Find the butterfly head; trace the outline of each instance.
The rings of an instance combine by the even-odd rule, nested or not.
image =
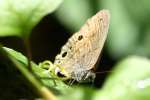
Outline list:
[[[55,64],[54,67],[55,65],[54,73],[57,77],[58,78],[64,80],[66,80],[70,78],[68,74],[64,69],[62,66]]]

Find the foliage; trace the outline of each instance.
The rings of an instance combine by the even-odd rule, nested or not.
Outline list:
[[[49,87],[50,90],[57,95],[58,95],[58,99],[63,100],[69,100],[72,98],[74,98],[74,100],[88,100],[86,99],[93,100],[118,100],[127,100],[125,99],[132,100],[142,100],[140,99],[149,100],[150,98],[149,94],[150,88],[150,77],[149,79],[150,73],[150,62],[148,59],[141,57],[135,56],[131,56],[122,61],[113,68],[115,68],[112,72],[111,74],[106,81],[102,89],[100,90],[96,90],[91,88],[79,87],[72,87],[68,86],[60,80],[55,80],[56,82],[56,87],[52,78],[54,77],[48,72],[46,71],[48,70],[43,69],[34,63],[32,61],[32,69],[36,76],[40,77],[40,81],[42,81],[45,86]],[[13,58],[14,59],[24,64],[26,66],[20,66],[23,67],[28,67],[26,57],[19,53],[13,50],[8,48],[4,48]],[[49,78],[50,79],[45,79],[45,78]]]
[[[0,52],[1,58],[4,57],[8,59],[12,63],[8,68],[15,66],[16,69],[20,71],[22,75],[28,80],[24,81],[28,84],[32,84],[32,89],[36,91],[40,96],[40,98],[46,99],[70,100],[70,99],[77,100],[142,100],[140,99],[149,100],[150,98],[150,60],[147,58],[139,56],[130,56],[118,62],[118,64],[114,66],[112,72],[106,80],[102,88],[98,90],[92,87],[81,86],[75,85],[77,86],[71,86],[60,80],[54,78],[53,74],[50,73],[48,69],[41,68],[40,63],[39,65],[32,61],[21,53],[10,48],[4,47],[0,44]],[[25,1],[19,0],[0,0],[0,37],[13,36],[17,36],[24,40],[29,37],[34,26],[37,25],[40,20],[46,15],[54,11],[58,7],[62,0],[23,0]],[[118,53],[117,57],[123,55],[135,50],[139,45],[135,45],[138,37],[140,35],[137,31],[137,26],[128,18],[127,11],[123,12],[123,7],[119,6],[122,3],[118,1],[120,0],[110,1],[106,0],[100,3],[104,6],[109,8],[112,16],[112,20],[110,30],[113,33],[109,36],[108,47],[110,51],[111,49],[114,56],[117,52]],[[75,30],[78,29],[83,22],[87,17],[92,15],[91,5],[89,0],[86,2],[83,0],[79,3],[79,8],[74,5],[79,1],[70,0],[66,0],[59,11],[58,10],[57,15],[61,14],[61,21],[63,18],[63,22],[70,27],[74,27]],[[147,23],[141,19],[141,21],[138,16],[135,20],[139,20],[139,26],[141,22]],[[140,11],[143,16],[148,16],[140,10],[140,6],[138,11],[137,9],[136,12]],[[116,20],[123,23],[122,25],[118,25]],[[147,36],[146,39],[143,43],[147,43],[149,40]],[[80,11],[80,8],[85,13],[85,17]],[[126,39],[123,39],[126,35],[129,40],[125,42]],[[131,9],[132,14],[135,16],[137,15]],[[139,2],[144,5],[145,4],[144,0]],[[127,0],[125,3],[126,5],[130,2]],[[148,11],[147,5],[144,9]],[[149,53],[147,49],[148,53],[143,51],[145,55]],[[71,8],[70,12],[66,9]],[[109,46],[112,41],[113,45]],[[97,2],[97,6],[101,5]],[[71,16],[67,16],[69,12]],[[134,36],[131,36],[131,31]],[[129,11],[132,5],[128,5],[130,6]],[[120,40],[114,40],[117,38]],[[147,47],[147,44],[143,45]],[[117,51],[121,49],[123,51]],[[34,98],[39,98],[38,96]],[[121,33],[121,35],[117,34]],[[143,37],[145,38],[145,34]],[[120,15],[121,17],[117,16]]]
[[[0,0],[0,20],[1,18],[0,25],[0,36],[13,36],[11,35],[17,36],[21,36],[23,38],[27,36],[31,33],[32,29],[43,17],[49,13],[53,12],[59,5],[62,1],[63,0],[54,0],[56,1],[50,0]],[[50,5],[52,6],[49,6]]]

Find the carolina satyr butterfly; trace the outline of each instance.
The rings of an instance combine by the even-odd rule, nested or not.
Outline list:
[[[92,77],[93,78],[95,78],[95,74],[92,70],[94,67],[98,59],[103,47],[105,41],[107,36],[107,33],[109,25],[109,18],[110,16],[108,10],[104,10],[100,11],[86,22],[79,31],[74,34],[62,48],[60,54],[57,55],[54,62],[54,67],[53,68],[55,75],[59,77],[59,78],[68,79],[73,79],[79,82],[85,80],[86,80]]]

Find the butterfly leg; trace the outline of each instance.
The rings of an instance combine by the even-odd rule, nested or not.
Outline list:
[[[72,86],[75,81],[75,79],[71,80],[70,79],[68,85],[71,86]]]
[[[91,72],[93,71],[88,71],[84,79],[85,80],[90,81],[88,82],[93,82],[93,84],[96,76],[95,73]]]

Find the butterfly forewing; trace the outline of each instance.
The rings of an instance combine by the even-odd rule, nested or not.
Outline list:
[[[109,12],[106,10],[102,10],[95,15],[86,22],[79,31],[74,34],[62,48],[60,54],[59,54],[56,56],[54,64],[57,64],[63,67],[66,72],[71,75],[71,73],[81,71],[83,70],[84,71],[92,69],[97,61],[102,49],[107,36],[107,33],[109,25]]]

